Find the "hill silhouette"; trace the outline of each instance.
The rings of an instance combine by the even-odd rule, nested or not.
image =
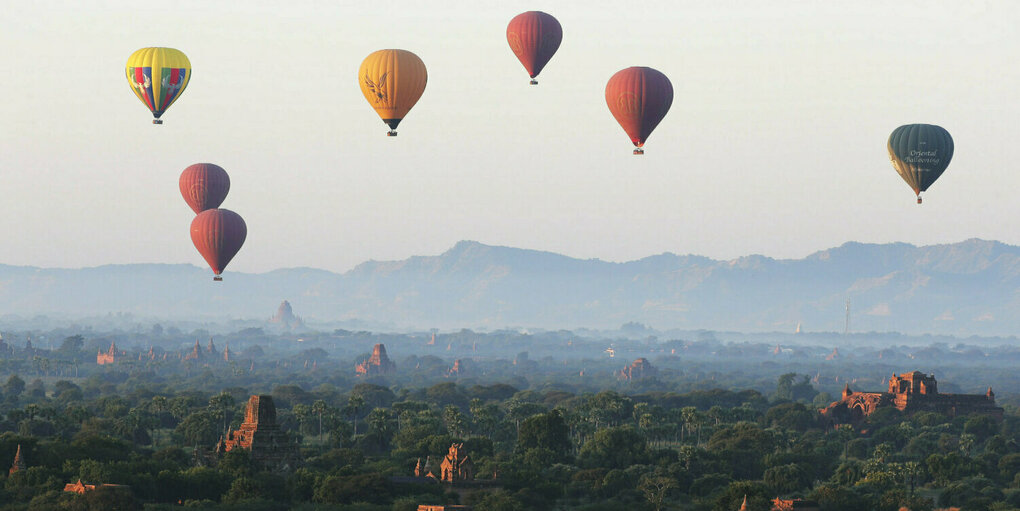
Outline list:
[[[959,243],[918,247],[904,243],[870,244],[851,242],[798,259],[777,259],[756,255],[725,261],[690,255],[660,254],[624,263],[577,259],[553,253],[462,241],[440,255],[411,257],[400,261],[368,261],[342,274],[307,268],[282,269],[260,274],[227,273],[225,283],[212,283],[208,270],[189,265],[134,264],[75,269],[50,269],[0,265],[0,306],[5,313],[28,317],[36,315],[94,316],[120,312],[166,319],[232,319],[269,317],[285,296],[307,321],[363,320],[403,327],[478,327],[614,328],[631,320],[660,328],[793,331],[798,323],[813,331],[843,331],[846,298],[851,299],[852,330],[967,335],[1011,335],[1020,330],[1020,247],[973,238]]]

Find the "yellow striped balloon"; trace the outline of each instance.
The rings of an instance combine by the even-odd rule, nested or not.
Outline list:
[[[395,136],[397,126],[423,94],[427,80],[427,70],[421,59],[412,52],[396,49],[378,50],[370,55],[362,62],[359,71],[359,79],[360,87],[366,99],[390,128],[388,136]]]
[[[154,118],[153,124],[162,124],[160,117],[180,96],[190,81],[191,75],[191,65],[186,55],[177,49],[160,47],[150,47],[137,50],[129,57],[126,67],[126,75],[130,86],[135,94],[152,113]]]

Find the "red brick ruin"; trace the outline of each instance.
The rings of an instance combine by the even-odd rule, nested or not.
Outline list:
[[[290,470],[298,459],[297,446],[291,443],[276,421],[276,408],[270,395],[253,395],[249,398],[244,421],[237,430],[228,430],[227,435],[216,445],[216,451],[222,454],[237,448],[248,450],[253,461],[275,470]]]
[[[373,349],[373,352],[370,358],[356,365],[356,374],[360,376],[369,376],[384,375],[393,372],[396,368],[395,364],[388,358],[384,344],[376,344]]]
[[[833,403],[820,412],[830,425],[855,423],[879,409],[892,407],[904,412],[930,411],[953,417],[971,414],[984,414],[1002,420],[1004,408],[996,406],[994,393],[990,387],[985,394],[939,394],[937,387],[937,382],[934,375],[926,375],[919,371],[897,375],[893,375],[889,380],[887,392],[860,392],[851,390],[849,384],[845,386],[840,400]]]

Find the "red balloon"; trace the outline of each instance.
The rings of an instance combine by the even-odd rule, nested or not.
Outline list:
[[[665,116],[671,106],[673,98],[673,89],[671,83],[663,73],[649,67],[631,67],[615,73],[607,84],[605,92],[607,104],[611,112],[637,148],[634,153],[643,154],[642,147],[650,134]]]
[[[196,214],[209,209],[217,208],[224,200],[229,190],[230,180],[225,170],[217,165],[208,163],[199,163],[187,167],[182,173],[179,180],[179,186],[182,196]]]
[[[532,79],[531,84],[537,84],[536,78],[555,53],[560,45],[562,38],[562,29],[559,23],[552,15],[539,11],[528,11],[513,18],[508,25],[506,33],[508,42],[512,50],[526,69]]]
[[[193,243],[215,273],[214,280],[222,280],[221,273],[242,246],[246,238],[246,224],[240,216],[232,211],[224,209],[210,209],[197,214],[191,225],[191,235]]]

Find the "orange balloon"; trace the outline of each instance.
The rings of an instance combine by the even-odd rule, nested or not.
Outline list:
[[[382,119],[391,129],[388,136],[395,136],[397,126],[423,94],[427,81],[427,70],[421,59],[412,52],[396,49],[378,50],[370,55],[362,62],[359,71],[359,84],[365,98]]]

